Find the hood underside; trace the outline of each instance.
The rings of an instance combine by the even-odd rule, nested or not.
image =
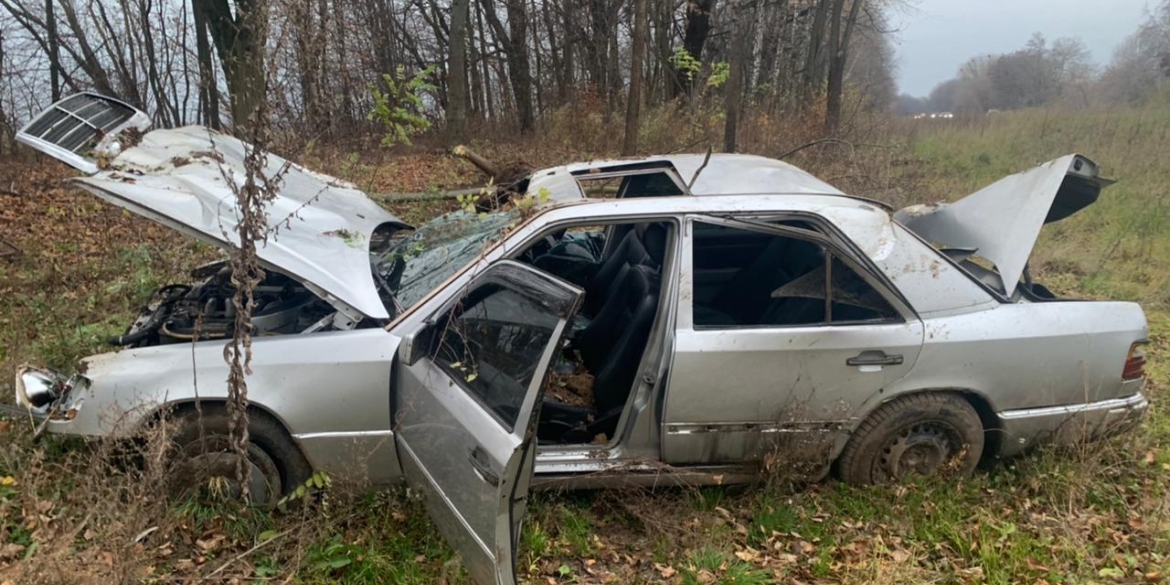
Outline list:
[[[74,184],[114,204],[195,237],[225,248],[239,244],[237,229],[240,215],[233,184],[242,185],[245,180],[245,144],[236,138],[197,126],[151,131],[131,146],[125,138],[113,142],[121,127],[95,133],[92,145],[65,143],[53,129],[52,107],[22,130],[21,140],[92,175],[71,180]],[[276,197],[266,205],[268,239],[257,247],[261,264],[297,279],[351,317],[388,318],[388,314],[380,298],[370,266],[370,239],[376,227],[385,224],[408,227],[349,183],[310,171],[269,153],[263,175],[278,182]],[[63,125],[81,119],[76,115],[64,118]],[[90,95],[90,102],[109,99]],[[90,111],[100,111],[99,104],[90,106]]]
[[[911,206],[896,212],[895,219],[925,239],[944,249],[962,249],[979,256],[994,264],[1003,283],[1004,293],[1009,296],[1013,294],[1022,276],[1035,243],[1043,225],[1068,217],[1096,201],[1102,189],[1113,182],[1098,176],[1098,165],[1081,155],[1070,154],[1020,173],[1006,177],[956,202]]]

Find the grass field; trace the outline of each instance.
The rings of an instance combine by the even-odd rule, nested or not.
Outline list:
[[[1072,151],[1088,155],[1119,181],[1088,211],[1046,229],[1033,260],[1038,279],[1066,295],[1141,301],[1151,321],[1151,413],[1136,432],[1085,448],[1035,454],[995,466],[960,483],[923,481],[894,487],[854,488],[829,481],[797,489],[779,473],[754,487],[535,495],[522,538],[518,569],[530,583],[649,583],[746,585],[764,583],[1028,583],[1163,582],[1170,564],[1170,420],[1164,412],[1170,375],[1170,276],[1168,211],[1170,106],[1154,105],[1142,109],[1074,112],[1013,111],[975,120],[889,124],[866,141],[883,145],[844,161],[810,148],[792,161],[862,193],[902,203],[956,198],[1012,172]],[[285,513],[259,512],[209,498],[166,501],[165,483],[148,442],[141,465],[125,465],[105,446],[86,446],[50,437],[34,443],[26,420],[0,420],[0,583],[184,583],[190,581],[328,583],[464,583],[468,580],[416,501],[399,490],[353,495],[327,490],[321,503]],[[0,162],[0,184],[22,196],[0,195],[0,236],[24,252],[0,259],[0,373],[28,360],[67,368],[77,357],[99,350],[104,337],[121,332],[149,291],[217,253],[59,185],[67,173],[46,162]],[[376,191],[426,191],[466,184],[475,176],[458,162],[426,153],[396,157],[329,157],[309,152],[306,159]],[[553,164],[552,156],[606,155],[601,150],[582,152],[558,145],[531,145],[533,164]],[[411,221],[425,220],[454,204],[406,204],[394,210]],[[774,155],[793,145],[767,144],[757,150]],[[525,148],[483,150],[523,158]]]

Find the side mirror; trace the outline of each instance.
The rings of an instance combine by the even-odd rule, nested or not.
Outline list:
[[[398,354],[400,360],[404,365],[409,366],[413,365],[428,354],[432,346],[433,334],[434,330],[431,323],[427,323],[418,330],[405,336],[399,345]]]

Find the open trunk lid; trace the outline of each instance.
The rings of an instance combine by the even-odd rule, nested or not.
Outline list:
[[[150,123],[144,114],[121,102],[93,94],[78,94],[55,104],[23,128],[17,139],[90,175],[71,181],[102,199],[222,248],[238,244],[239,207],[229,182],[244,183],[245,144],[236,138],[202,127],[193,126],[140,133]],[[364,316],[379,319],[389,316],[380,298],[370,266],[370,238],[380,224],[408,227],[349,183],[311,171],[269,153],[264,176],[280,181],[278,196],[267,205],[269,239],[258,247],[258,257],[264,266],[294,277],[352,318]]]
[[[1070,154],[1017,174],[1008,176],[956,202],[910,206],[899,211],[894,216],[897,221],[940,248],[964,250],[981,257],[994,264],[1003,283],[1004,293],[1009,296],[1013,294],[1024,271],[1034,245],[1043,225],[1066,218],[1096,201],[1102,189],[1114,182],[1100,177],[1098,165],[1084,156]]]

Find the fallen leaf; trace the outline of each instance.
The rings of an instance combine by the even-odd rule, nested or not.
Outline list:
[[[664,579],[669,579],[674,576],[678,572],[673,567],[657,563],[654,566],[655,568]]]
[[[197,548],[201,551],[205,553],[211,552],[217,548],[226,538],[226,536],[222,534],[215,534],[208,538],[204,539],[197,539],[195,543]]]

